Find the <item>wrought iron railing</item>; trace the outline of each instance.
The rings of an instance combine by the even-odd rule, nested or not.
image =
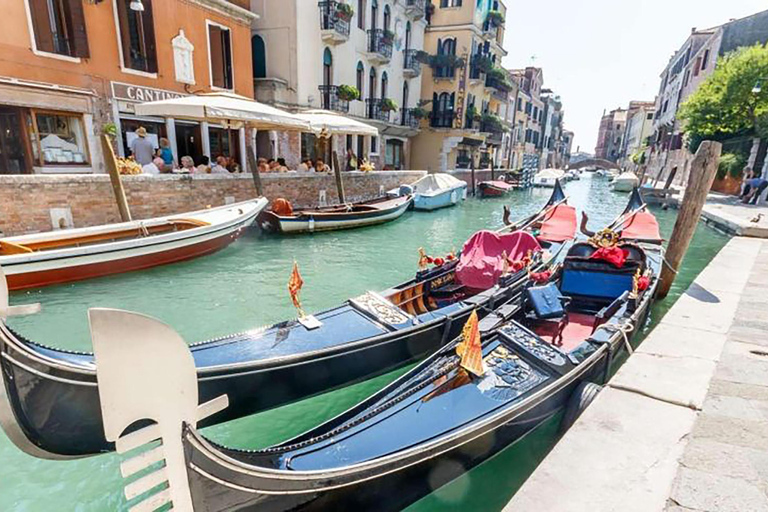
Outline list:
[[[416,108],[402,108],[401,111],[401,126],[408,126],[412,128],[418,128],[420,119],[417,117],[415,115]]]
[[[511,89],[511,85],[503,79],[490,75],[486,76],[485,86],[493,88],[498,90],[507,92]]]
[[[416,57],[419,51],[419,50],[410,49],[406,49],[404,52],[404,69],[409,70],[418,75],[421,69],[421,63]]]
[[[339,98],[338,93],[338,86],[334,85],[321,85],[318,87],[321,97],[321,105],[323,109],[347,113],[349,110],[349,101]]]
[[[437,128],[449,128],[453,126],[454,114],[454,110],[447,110],[437,111],[433,110],[430,125]]]
[[[350,25],[350,20],[344,19],[342,14],[340,14],[339,8],[340,2],[333,0],[323,0],[318,3],[320,10],[320,18],[321,30],[332,30],[345,37],[349,37]]]
[[[368,32],[368,51],[379,55],[387,59],[390,59],[392,54],[393,38],[392,34],[390,31],[383,29],[370,29]]]
[[[378,98],[370,98],[366,100],[366,110],[367,118],[370,119],[377,120],[385,122],[389,122],[390,118],[390,111],[383,109],[384,99]]]
[[[424,16],[426,12],[426,0],[406,0],[406,13],[415,18],[420,18]]]

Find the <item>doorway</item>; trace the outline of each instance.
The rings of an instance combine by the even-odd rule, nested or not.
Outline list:
[[[26,133],[22,122],[23,117],[21,109],[12,107],[0,107],[0,174],[19,174],[31,172],[26,154],[25,143],[23,135]]]
[[[193,158],[195,165],[201,164],[203,155],[202,150],[201,130],[199,124],[190,124],[181,122],[177,120],[175,125],[177,147],[179,158],[186,156],[190,156]]]

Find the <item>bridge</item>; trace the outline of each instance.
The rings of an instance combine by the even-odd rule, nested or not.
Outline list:
[[[587,168],[595,167],[603,169],[614,169],[619,170],[620,166],[616,163],[605,159],[595,158],[588,159],[582,160],[576,163],[570,164],[569,169],[575,170]]]

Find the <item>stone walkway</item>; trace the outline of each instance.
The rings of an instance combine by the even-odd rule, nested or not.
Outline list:
[[[719,224],[721,228],[735,235],[768,238],[768,205],[764,203],[758,206],[743,204],[737,197],[714,193],[710,193],[707,198],[707,202],[702,212],[702,216],[707,220]]]
[[[764,241],[743,292],[723,350],[701,412],[698,416],[681,460],[666,511],[671,512],[695,511],[718,512],[768,512],[768,243]]]
[[[733,238],[690,286],[572,428],[563,437],[505,508],[505,512],[768,512],[768,241],[739,237]]]

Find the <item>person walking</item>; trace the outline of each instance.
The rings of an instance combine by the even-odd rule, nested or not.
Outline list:
[[[132,143],[130,148],[134,159],[136,162],[143,166],[152,163],[155,152],[155,148],[152,142],[147,137],[147,130],[141,125],[136,131],[137,138]]]

